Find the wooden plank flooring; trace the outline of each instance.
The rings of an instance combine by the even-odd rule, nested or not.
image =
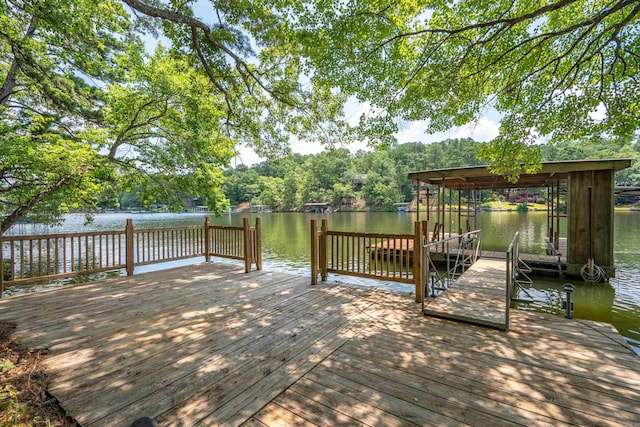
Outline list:
[[[429,298],[428,304],[424,311],[427,315],[468,322],[507,330],[508,324],[506,294],[506,265],[504,260],[479,259],[468,269],[439,296],[434,299]]]
[[[126,426],[139,416],[154,416],[162,426],[223,425],[269,426],[292,425],[570,425],[640,425],[640,361],[610,325],[533,313],[513,312],[509,333],[425,316],[408,295],[327,282],[311,287],[308,278],[263,271],[244,274],[241,267],[220,263],[206,264],[76,286],[60,290],[0,300],[0,319],[16,320],[24,343],[50,348],[45,360],[50,378],[50,391],[83,426]]]

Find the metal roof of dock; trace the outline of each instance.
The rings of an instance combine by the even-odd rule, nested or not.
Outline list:
[[[615,186],[614,191],[616,196],[640,196],[640,187],[620,186]]]
[[[582,172],[587,171],[610,170],[618,171],[631,166],[632,159],[604,159],[602,160],[579,160],[543,162],[539,172],[532,174],[521,174],[517,183],[512,183],[504,176],[492,174],[485,165],[479,166],[439,169],[411,172],[407,175],[410,179],[437,185],[443,185],[447,188],[463,190],[470,189],[495,189],[502,188],[543,187],[554,185],[559,181],[565,181],[571,172]]]

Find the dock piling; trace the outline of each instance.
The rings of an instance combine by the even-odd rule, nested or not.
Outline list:
[[[575,286],[570,283],[565,283],[563,286],[563,290],[565,293],[565,297],[562,301],[562,308],[565,309],[565,317],[572,320],[572,312],[574,308],[574,303],[571,299],[571,295],[575,290]]]

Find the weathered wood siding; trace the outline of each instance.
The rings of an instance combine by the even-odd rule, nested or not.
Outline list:
[[[598,171],[571,172],[569,180],[569,187],[567,208],[569,225],[568,230],[568,248],[567,263],[581,266],[585,264],[590,257],[590,228],[593,233],[593,255],[595,263],[602,267],[613,267],[614,263],[613,254],[613,224],[614,170],[602,170]],[[593,203],[589,199],[589,188],[592,188]],[[589,217],[591,208],[591,228]]]

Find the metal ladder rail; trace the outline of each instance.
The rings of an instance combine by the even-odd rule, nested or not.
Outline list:
[[[520,257],[519,250],[519,241],[517,241],[515,247],[515,258],[513,265],[515,272],[513,283],[514,288],[520,289],[529,299],[517,298],[510,297],[512,301],[527,303],[535,302],[533,297],[524,286],[529,286],[533,285],[533,280],[529,277],[527,273],[533,273],[531,267]]]
[[[470,267],[477,260],[477,249],[473,246],[478,236],[472,235],[466,237],[463,235],[459,237],[459,243],[456,254],[456,259],[454,265],[450,270],[449,274],[454,281],[458,277],[464,274],[465,268]],[[466,251],[472,251],[468,254]]]

